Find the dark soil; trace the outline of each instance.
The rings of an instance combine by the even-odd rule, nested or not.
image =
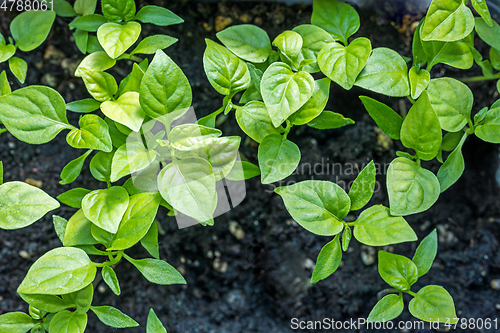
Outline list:
[[[130,315],[144,326],[127,332],[143,332],[149,308],[153,308],[171,333],[190,332],[291,332],[291,319],[308,320],[366,318],[377,300],[377,292],[388,287],[377,273],[376,252],[353,241],[338,271],[331,277],[314,285],[309,284],[312,267],[321,248],[330,239],[308,233],[292,221],[279,196],[273,194],[270,186],[261,185],[258,179],[247,180],[247,196],[243,203],[217,219],[213,227],[197,226],[179,230],[174,219],[161,210],[157,217],[166,233],[161,236],[160,255],[184,274],[188,286],[161,286],[149,284],[130,264],[122,263],[117,268],[123,294],[118,298],[101,282],[94,298],[94,305],[112,305]],[[500,211],[498,177],[499,147],[471,138],[465,145],[466,170],[459,182],[441,196],[432,209],[407,219],[421,239],[436,227],[439,232],[439,252],[431,271],[419,280],[414,290],[428,284],[443,285],[454,298],[458,316],[464,318],[498,318],[500,291],[490,288],[491,281],[500,278]],[[253,2],[235,3],[201,3],[186,1],[168,1],[168,7],[186,20],[185,24],[166,28],[145,26],[142,37],[155,33],[167,33],[179,38],[179,42],[165,51],[181,66],[192,85],[195,110],[200,117],[219,108],[222,100],[206,80],[202,65],[205,38],[215,39],[215,21],[231,18],[234,24],[255,23],[267,30],[272,39],[281,31],[309,21],[312,8],[298,5],[291,7],[277,4]],[[349,165],[362,165],[372,160],[382,165],[391,161],[402,147],[381,135],[356,96],[371,93],[355,88],[347,92],[333,84],[328,108],[356,120],[356,124],[341,130],[319,131],[303,127],[295,129],[290,137],[302,150],[302,163],[338,163],[334,171],[321,174],[299,172],[286,181],[325,179],[345,184],[354,179],[357,172],[349,170]],[[65,164],[82,153],[67,146],[62,133],[50,143],[40,146],[26,145],[7,133],[0,136],[0,158],[4,163],[6,181],[35,179],[43,181],[43,189],[54,197],[72,187],[103,188],[88,172],[88,161],[81,176],[70,186],[59,185],[59,174]],[[0,312],[27,311],[27,306],[14,292],[27,271],[36,259],[49,250],[61,245],[53,230],[51,213],[40,221],[22,230],[0,232]],[[68,102],[88,97],[81,80],[72,76],[72,66],[84,57],[76,49],[67,28],[68,19],[58,18],[48,41],[35,51],[20,55],[29,62],[27,84],[45,84],[55,87]],[[387,46],[409,57],[411,53],[410,26],[404,26],[405,7],[378,15],[371,10],[361,10],[362,27],[356,35],[370,37],[374,47]],[[475,95],[474,113],[498,98],[493,82],[470,85]],[[370,204],[388,204],[383,167],[378,179],[380,186]],[[102,324],[90,313],[88,333],[116,331]],[[388,247],[388,250],[412,257],[417,242]],[[220,127],[226,135],[239,135],[240,131],[232,116]],[[248,139],[241,152],[255,163],[257,147]],[[240,241],[228,231],[230,221],[236,221],[246,234]],[[0,32],[6,36],[13,14],[0,13]],[[399,110],[410,107],[406,102],[372,95]],[[75,210],[63,206],[52,213],[68,218]],[[147,257],[146,251],[138,245],[128,252],[135,257]],[[123,61],[113,73],[119,77],[132,67]],[[449,67],[441,67],[440,75],[465,76]],[[424,330],[392,330],[396,332],[430,332],[427,325]],[[398,320],[413,320],[406,309]],[[76,125],[79,115],[69,114],[70,121]],[[425,165],[437,172],[437,162]],[[482,332],[487,330],[465,329],[462,332]],[[166,5],[160,0],[146,3]],[[478,74],[477,66],[467,74]],[[365,332],[364,328],[351,331]]]

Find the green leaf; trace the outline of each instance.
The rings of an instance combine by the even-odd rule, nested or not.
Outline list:
[[[81,76],[88,91],[97,101],[101,102],[108,101],[113,99],[113,95],[117,92],[118,88],[116,81],[113,76],[105,72],[99,71],[95,71],[84,68],[80,69]]]
[[[304,24],[293,28],[293,31],[298,33],[302,36],[303,43],[298,60],[305,61],[309,60],[313,62],[305,66],[301,69],[310,73],[315,73],[320,71],[317,61],[318,56],[323,47],[327,44],[333,43],[334,40],[330,34],[323,29],[317,26],[308,24]]]
[[[323,130],[324,129],[334,129],[346,126],[355,123],[352,119],[348,118],[344,118],[344,116],[338,113],[335,113],[331,111],[323,111],[321,114],[306,124],[309,126],[314,128]]]
[[[316,264],[311,279],[311,283],[315,283],[328,277],[334,273],[338,268],[342,259],[342,252],[339,238],[339,234],[337,234],[334,239],[325,245],[320,252],[317,259]]]
[[[313,94],[309,100],[291,117],[291,121],[293,125],[303,125],[308,123],[320,115],[324,109],[328,101],[330,90],[330,82],[331,82],[329,78],[324,78],[315,81],[315,88]]]
[[[71,207],[76,208],[81,208],[81,202],[83,198],[86,194],[90,193],[90,190],[89,190],[82,188],[74,188],[63,193],[58,196],[57,197],[58,200],[63,203]]]
[[[414,99],[418,99],[421,94],[427,87],[429,83],[430,79],[430,73],[425,69],[420,69],[414,66],[410,69],[409,73],[409,77],[411,90],[411,97]]]
[[[417,318],[425,321],[434,322],[438,321],[444,323],[455,324],[458,320],[455,310],[453,299],[449,293],[441,286],[430,285],[420,289],[414,298],[409,302],[409,310],[411,314]]]
[[[76,306],[76,312],[80,314],[84,314],[87,313],[90,308],[93,298],[93,294],[94,292],[92,283],[87,286],[79,291],[74,293],[74,297]]]
[[[118,279],[115,272],[114,271],[111,267],[107,266],[104,266],[102,270],[102,275],[103,279],[105,282],[113,292],[114,293],[119,296],[121,294],[121,290]]]
[[[299,55],[302,48],[303,42],[301,35],[294,31],[286,30],[280,34],[274,39],[273,43],[289,61],[293,62]]]
[[[51,250],[41,257],[32,265],[17,291],[18,293],[29,294],[39,294],[52,295],[65,294],[80,290],[90,284],[94,279],[96,272],[96,267],[90,260],[88,256],[83,250],[69,247],[62,247]]]
[[[158,318],[155,313],[153,309],[150,309],[149,316],[148,314],[146,333],[167,333],[167,331]]]
[[[460,178],[463,173],[465,169],[465,164],[464,159],[462,153],[462,147],[468,135],[464,134],[458,145],[448,157],[444,163],[439,169],[437,175],[441,188],[441,192],[445,191],[455,183]]]
[[[123,250],[131,247],[141,240],[147,233],[156,215],[161,199],[160,193],[150,193],[146,192],[133,195],[130,198],[128,206],[117,231],[108,250]]]
[[[415,162],[403,157],[399,157],[392,161],[388,169],[387,180],[387,186],[390,205],[390,211],[391,215],[400,216],[415,214],[429,209],[438,199],[440,192],[440,187],[438,179],[432,172],[421,167]]]
[[[417,267],[411,260],[403,256],[390,253],[383,251],[378,251],[378,267],[379,273],[382,278],[387,283],[398,290],[403,291],[408,291],[413,284],[417,281],[418,277]]]
[[[156,259],[160,259],[159,251],[158,236],[158,225],[156,221],[153,221],[146,235],[140,241],[142,246],[146,249],[148,253]]]
[[[113,67],[116,63],[115,59],[111,58],[103,51],[98,51],[100,52],[95,52],[88,55],[84,58],[77,68],[75,72],[75,76],[80,77],[81,73],[80,68],[86,68],[90,70],[97,71],[104,71],[108,69]]]
[[[134,63],[131,73],[124,78],[119,84],[118,95],[121,95],[127,92],[140,92],[140,86],[144,73],[140,66]],[[147,62],[147,57],[145,61]]]
[[[429,42],[425,41],[421,41],[422,47],[428,62],[427,70],[429,71],[435,65],[439,63],[443,63],[456,68],[465,69],[472,67],[474,61],[472,52],[471,51],[471,47],[473,47],[473,34],[472,34],[462,39],[454,42],[443,42],[433,41]]]
[[[87,324],[87,314],[80,314],[66,310],[59,312],[54,316],[50,322],[49,332],[61,332],[82,333],[85,331]]]
[[[22,228],[32,224],[43,217],[46,213],[59,207],[59,203],[41,190],[35,187],[22,182],[15,181],[13,182],[8,182],[0,186],[0,215],[2,218],[0,221],[0,228],[9,230]]]
[[[387,96],[398,97],[408,96],[410,93],[407,64],[403,58],[396,52],[387,48],[375,48],[372,52],[364,68],[356,79],[355,85]]]
[[[79,29],[75,29],[73,36],[75,40],[75,43],[78,49],[79,49],[81,53],[86,54],[88,50],[89,40],[89,32]]]
[[[261,28],[254,25],[246,24],[238,25],[227,28],[221,31],[216,34],[217,38],[232,52],[240,58],[244,60],[256,63],[262,63],[267,60],[272,50],[270,40],[268,34]]]
[[[362,102],[369,114],[384,133],[388,135],[391,139],[399,140],[400,136],[401,128],[403,121],[402,117],[391,108],[388,106],[369,97],[365,96],[359,96]]]
[[[383,297],[374,307],[370,313],[367,319],[368,322],[384,322],[392,320],[396,318],[401,314],[404,309],[404,305],[402,295],[389,294]]]
[[[40,310],[50,313],[56,313],[61,311],[75,306],[76,305],[64,300],[58,296],[53,295],[31,294],[19,294],[20,297],[27,303]]]
[[[4,162],[0,161],[0,186],[2,185],[4,180],[3,177],[3,163]]]
[[[77,14],[70,3],[64,0],[55,0],[53,4],[53,9],[57,15],[57,16],[66,17],[73,17],[77,15]]]
[[[245,91],[242,95],[239,102],[241,104],[245,104],[251,101],[263,101],[260,91],[261,80],[263,75],[262,71],[258,69],[251,63],[246,63],[249,70],[251,79],[251,84]]]
[[[101,322],[108,326],[116,328],[136,327],[140,325],[137,322],[117,309],[109,306],[92,306],[90,309],[95,313]]]
[[[91,232],[92,222],[88,220],[81,209],[80,209],[71,217],[67,223],[63,239],[63,246],[88,245],[93,245],[98,243],[93,237]]]
[[[330,43],[322,49],[318,56],[318,63],[321,70],[325,75],[345,89],[347,90],[351,89],[356,81],[356,79],[365,66],[369,58],[371,51],[371,43],[367,38],[361,37],[355,39],[346,47],[338,43]]]
[[[311,18],[311,23],[322,28],[332,35],[334,39],[342,41],[344,45],[348,45],[348,38],[355,33],[356,33],[360,25],[360,21],[359,16],[353,7],[343,2],[334,0],[314,0],[312,17]]]
[[[106,182],[110,182],[111,169],[112,161],[114,154],[113,152],[108,153],[102,152],[98,152],[92,159],[89,166],[90,171],[94,178],[100,181]]]
[[[294,73],[286,63],[277,62],[268,67],[263,76],[261,83],[261,93],[273,124],[276,128],[280,125],[291,115],[302,107],[312,96],[316,85],[313,77],[305,71],[301,71]]]
[[[402,124],[401,131],[401,141],[405,147],[410,148],[415,150],[418,157],[424,160],[432,160],[437,154],[441,145],[442,139],[442,133],[439,119],[434,111],[429,99],[428,95],[425,91],[414,105],[410,109]]]
[[[72,102],[66,104],[66,109],[73,112],[82,113],[89,113],[99,109],[101,103],[91,98],[87,98],[87,99],[80,100]]]
[[[204,159],[197,157],[192,157],[180,160],[175,160],[164,168],[158,176],[158,184],[162,197],[175,209],[199,221],[206,221],[212,219],[217,205],[216,184],[216,180],[210,164]]]
[[[220,130],[196,124],[189,123],[176,126],[171,131],[168,136],[170,143],[173,147],[179,150],[189,151],[195,148],[205,147],[204,140],[210,138],[215,138],[221,136],[222,132]]]
[[[424,41],[436,41],[453,42],[464,38],[470,34],[474,27],[474,17],[470,9],[465,4],[465,0],[433,0],[426,15],[426,21],[422,28],[421,34]]]
[[[414,241],[418,239],[415,233],[402,216],[395,217],[390,215],[389,209],[381,205],[375,205],[363,211],[356,221],[354,232],[354,237],[361,243],[371,246],[384,246],[392,244],[396,244],[405,242]]]
[[[176,43],[179,39],[165,35],[162,35],[158,34],[158,35],[149,36],[142,40],[137,46],[130,54],[155,54],[157,50],[162,50]]]
[[[133,19],[136,13],[136,8],[134,0],[102,0],[102,11],[105,17],[110,21],[118,22],[123,21],[129,21]]]
[[[121,55],[131,46],[135,43],[139,36],[141,31],[141,26],[139,23],[132,21],[123,25],[116,23],[109,22],[102,25],[98,28],[97,37],[104,50],[111,58],[115,59]]]
[[[342,235],[342,249],[344,252],[348,250],[349,244],[352,237],[352,235],[351,228],[347,225],[345,225]]]
[[[69,184],[75,181],[80,174],[84,163],[86,159],[93,150],[89,150],[79,157],[69,162],[63,169],[60,175],[61,180],[59,183],[63,185]]]
[[[74,19],[73,21],[69,23],[69,27],[78,29],[89,32],[97,32],[100,26],[108,22],[108,21],[103,15],[97,14],[86,14],[88,15],[81,16]]]
[[[22,84],[24,84],[26,77],[28,68],[27,65],[26,61],[20,58],[14,56],[8,59],[9,68],[14,75],[19,81]]]
[[[8,60],[15,54],[16,50],[16,49],[15,45],[11,44],[6,45],[4,44],[0,44],[0,63],[4,62]]]
[[[172,116],[171,122],[181,116],[190,107],[192,99],[191,85],[180,68],[164,52],[159,50],[155,55],[152,62],[146,71],[140,85],[140,104],[146,114],[152,118],[157,118],[168,114]]]
[[[301,156],[298,146],[294,143],[277,134],[273,134],[265,137],[259,146],[258,151],[258,156],[259,166],[261,170],[261,182],[264,184],[269,184],[284,179],[293,173],[299,164]]]
[[[97,226],[111,233],[116,233],[129,204],[129,196],[126,190],[123,187],[115,186],[110,188],[101,190],[96,190],[91,192],[84,197],[82,201],[82,209],[86,217]]]
[[[135,260],[127,256],[128,257],[124,257],[137,268],[148,281],[153,283],[162,285],[181,284],[186,284],[186,282],[180,273],[172,266],[166,262],[162,260],[152,259],[147,259]]]
[[[370,160],[370,162],[359,174],[352,184],[350,190],[348,194],[350,198],[351,202],[351,211],[358,210],[364,207],[368,203],[372,196],[374,192],[376,178],[376,168],[374,162]]]
[[[53,215],[53,222],[54,228],[58,237],[63,244],[64,240],[64,237],[66,230],[68,222],[67,220],[62,217],[55,215]]]
[[[135,172],[138,172],[144,170],[154,162],[156,157],[156,152],[153,150],[148,151],[142,142],[130,142],[121,146],[115,153],[112,160],[110,178],[112,182],[116,182],[123,177]]]
[[[260,175],[260,171],[259,167],[249,162],[245,161],[240,161],[242,162],[237,161],[233,167],[229,174],[227,174],[225,178],[232,181],[240,181],[249,179]]]
[[[330,236],[335,235],[341,232],[344,226],[342,220],[346,216],[350,210],[350,198],[341,187],[336,184],[331,182],[310,180],[301,182],[288,186],[275,188],[275,192],[283,198],[286,207],[292,217],[303,227],[307,230],[317,235]]]
[[[146,116],[146,114],[141,107],[140,98],[140,94],[136,92],[126,92],[116,100],[103,102],[100,107],[102,112],[109,118],[121,124],[126,126],[135,132],[139,131]]]
[[[84,16],[88,16],[94,13],[96,9],[97,0],[75,0],[74,5],[75,12],[80,15]]]
[[[430,80],[427,90],[430,103],[440,122],[441,128],[449,132],[456,132],[461,130],[466,125],[468,120],[470,117],[473,104],[473,95],[470,89],[464,83],[452,78],[440,78]]]
[[[260,144],[266,136],[273,134],[278,134],[282,133],[283,129],[274,127],[270,118],[266,107],[264,103],[259,101],[252,101],[236,109],[235,115],[239,126],[248,136]]]
[[[493,25],[491,26],[488,25],[483,18],[477,17],[475,19],[475,25],[476,31],[481,39],[486,43],[495,49],[500,50],[500,42],[498,39],[500,32],[500,25],[494,21],[492,21]]]
[[[11,92],[11,88],[9,82],[7,78],[6,72],[4,69],[0,74],[0,96],[6,95],[7,94]]]
[[[25,52],[31,51],[41,45],[47,37],[50,31],[56,16],[55,12],[48,10],[50,11],[26,11],[16,16],[12,21],[10,25],[10,31],[16,43],[16,47]]]
[[[245,62],[236,56],[226,48],[206,38],[207,47],[203,57],[203,63],[205,72],[209,81],[216,91],[223,95],[229,95],[248,88],[251,82],[250,74],[247,66]]]
[[[183,23],[184,20],[169,10],[165,8],[156,6],[148,5],[150,6],[145,6],[141,8],[137,14],[134,19],[141,21],[143,23],[151,23],[158,26],[166,26]]]
[[[67,136],[67,143],[74,148],[85,149],[91,149],[100,150],[106,152],[111,152],[112,148],[112,142],[109,133],[108,126],[104,120],[98,116],[94,115],[85,115],[79,119],[79,123],[80,129],[74,129],[69,132]]]
[[[38,323],[36,321],[26,314],[21,312],[11,312],[0,315],[0,331],[4,332],[15,333],[26,333]]]
[[[476,136],[484,141],[494,143],[500,143],[500,107],[495,107],[486,112],[483,122],[475,127],[475,132],[474,132]]]
[[[438,241],[436,228],[431,233],[424,238],[417,248],[414,256],[412,260],[417,267],[418,271],[418,277],[420,277],[427,273],[431,267],[437,253]]]
[[[500,71],[500,51],[492,47],[490,50],[490,60],[493,67],[495,69]]]

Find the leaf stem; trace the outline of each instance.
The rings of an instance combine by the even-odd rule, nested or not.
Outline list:
[[[470,82],[476,82],[492,80],[500,79],[500,72],[490,77],[482,76],[478,76],[462,78],[458,78],[458,80],[465,83]]]
[[[416,296],[416,293],[411,291],[412,290],[407,290],[409,291],[405,291],[405,292],[414,297]]]
[[[143,61],[141,58],[134,55],[130,55],[130,54],[125,53],[116,59],[117,60],[128,59],[139,63]]]
[[[407,96],[407,99],[413,104],[415,104],[416,101],[410,96]]]
[[[291,129],[293,126],[294,125],[290,122],[291,121],[287,119],[286,122],[286,126],[285,131],[283,137],[284,141],[287,137],[287,136],[291,130]]]

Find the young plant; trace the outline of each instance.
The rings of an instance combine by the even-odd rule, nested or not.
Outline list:
[[[403,293],[409,294],[413,297],[409,304],[409,310],[412,315],[419,319],[430,322],[440,322],[449,325],[454,324],[458,321],[452,297],[442,286],[428,285],[422,288],[416,293],[411,291],[411,287],[416,283],[418,279],[429,271],[436,256],[438,243],[436,230],[435,230],[425,237],[417,248],[415,253],[412,259],[384,251],[379,251],[378,256],[378,269],[381,277],[392,287],[383,291],[385,295],[374,307],[368,316],[368,321],[382,322],[391,320],[399,316],[402,312],[404,308],[403,297]]]
[[[24,12],[15,17],[10,24],[10,32],[12,37],[8,37],[8,43],[4,36],[0,34],[0,63],[8,61],[10,70],[14,76],[18,79],[21,84],[24,84],[27,74],[28,67],[26,61],[20,58],[15,56],[17,50],[25,52],[32,51],[41,45],[47,37],[51,29],[56,16],[54,12],[50,11],[37,11],[33,10]],[[0,75],[0,96],[10,92],[10,87],[4,70]]]

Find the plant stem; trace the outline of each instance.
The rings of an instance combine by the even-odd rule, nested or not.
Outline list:
[[[117,60],[126,59],[128,59],[139,63],[143,61],[141,58],[136,56],[124,53],[119,58],[118,56]]]
[[[500,73],[497,73],[491,77],[481,76],[470,77],[464,78],[459,78],[458,80],[465,83],[470,82],[476,82],[492,80],[500,79]]]
[[[415,293],[410,290],[409,290],[405,292],[414,297],[416,296],[416,293]]]

